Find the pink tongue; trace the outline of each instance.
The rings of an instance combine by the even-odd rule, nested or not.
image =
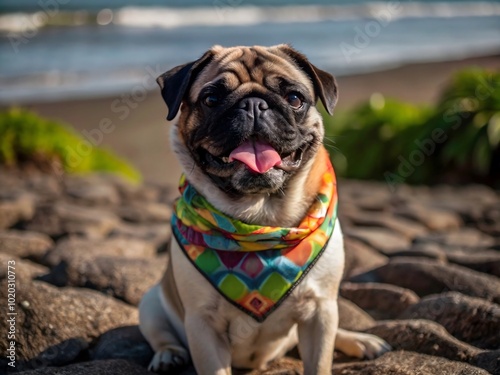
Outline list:
[[[230,160],[237,160],[247,165],[253,171],[263,174],[275,166],[281,164],[281,159],[279,155],[273,147],[267,143],[254,140],[248,140],[231,152],[229,156]]]

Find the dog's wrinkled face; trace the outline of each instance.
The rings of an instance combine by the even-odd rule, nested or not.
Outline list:
[[[286,45],[271,47],[236,47],[230,48],[214,47],[197,61],[175,68],[158,78],[163,97],[169,109],[168,120],[174,119],[182,103],[181,115],[177,125],[178,136],[196,164],[221,189],[230,195],[273,193],[279,191],[294,174],[315,155],[322,141],[323,131],[321,117],[314,106],[319,98],[331,114],[336,101],[337,93],[335,81],[331,75],[315,67],[302,55]]]

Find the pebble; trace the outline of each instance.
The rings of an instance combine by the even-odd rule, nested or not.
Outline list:
[[[25,375],[150,374],[146,368],[154,352],[139,332],[137,305],[145,291],[162,277],[171,234],[170,219],[176,188],[132,184],[113,175],[55,176],[33,172],[27,173],[10,171],[0,168],[0,264],[14,259],[16,266],[16,307],[22,327],[18,336],[18,372]],[[500,213],[500,193],[481,185],[420,187],[403,185],[393,194],[384,183],[340,180],[340,216],[344,231],[346,259],[344,278],[340,288],[339,306],[341,327],[380,335],[395,349],[374,360],[356,360],[335,352],[334,374],[463,375],[500,374]],[[269,366],[268,370],[254,370],[249,374],[302,374],[302,364],[296,350]],[[0,297],[5,301],[7,268],[0,267]],[[191,375],[196,373],[191,365],[176,374]],[[0,320],[0,332],[6,330],[6,320]],[[5,340],[0,340],[0,351],[5,352]]]

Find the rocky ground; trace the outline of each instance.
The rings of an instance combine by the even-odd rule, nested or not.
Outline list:
[[[153,353],[137,328],[137,305],[143,293],[160,278],[166,264],[165,253],[170,236],[168,221],[175,192],[158,186],[132,186],[113,176],[97,175],[61,179],[38,173],[22,174],[0,170],[0,289],[2,316],[6,316],[7,301],[8,261],[15,261],[16,300],[16,369],[7,367],[8,360],[1,358],[2,367],[28,375],[63,374],[148,374],[146,367]],[[500,193],[483,186],[401,187],[393,194],[384,183],[340,181],[340,215],[346,237],[347,266],[341,290],[340,311],[342,327],[376,334],[388,341],[395,350],[375,360],[358,362],[336,352],[334,374],[500,374]],[[272,365],[267,374],[295,374],[301,371],[300,362],[292,352],[288,357]],[[0,323],[2,358],[7,350],[7,319],[1,318]],[[194,370],[188,367],[181,374],[193,374]]]

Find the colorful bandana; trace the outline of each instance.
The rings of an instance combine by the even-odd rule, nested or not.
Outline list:
[[[262,321],[283,302],[317,261],[324,250],[333,231],[337,213],[337,200],[336,181],[333,167],[326,157],[327,166],[317,198],[298,227],[290,228],[250,225],[227,216],[215,208],[188,183],[184,175],[181,177],[180,186],[181,197],[177,200],[172,221],[173,232],[177,241],[188,258],[202,274],[228,301],[260,322]]]

